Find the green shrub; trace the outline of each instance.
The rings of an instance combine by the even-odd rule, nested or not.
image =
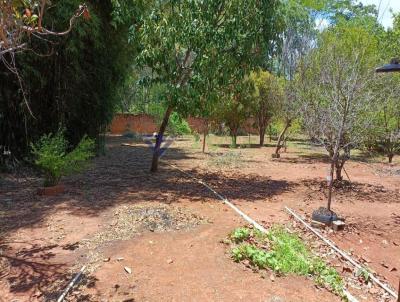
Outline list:
[[[87,138],[89,137],[84,136],[76,148],[67,154],[68,143],[64,136],[64,131],[60,131],[55,134],[50,134],[42,136],[36,144],[31,144],[32,152],[35,158],[35,164],[44,172],[45,176],[44,186],[53,186],[59,183],[62,176],[69,175],[73,173],[82,171],[86,166],[89,159],[94,156],[94,149],[95,145],[94,140]]]
[[[200,134],[198,132],[194,131],[192,131],[192,134],[194,138],[195,142],[199,142],[201,138],[200,139]]]
[[[175,135],[179,135],[190,134],[191,130],[189,125],[187,121],[181,117],[178,113],[174,112],[173,112],[170,117],[170,118],[167,129],[169,134]]]

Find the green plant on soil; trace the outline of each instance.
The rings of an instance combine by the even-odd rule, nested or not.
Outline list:
[[[357,277],[362,279],[366,283],[368,283],[370,280],[370,275],[369,271],[366,268],[362,268],[357,270],[356,275]]]
[[[239,243],[249,238],[250,236],[250,230],[247,228],[237,228],[230,234],[230,238],[236,243]]]
[[[54,134],[43,135],[36,144],[31,144],[32,152],[35,158],[35,164],[44,172],[45,176],[44,186],[53,186],[58,184],[62,176],[63,176],[82,171],[86,166],[89,159],[94,156],[94,149],[95,145],[94,140],[87,138],[89,137],[84,136],[76,148],[71,151],[72,152],[67,153],[68,146],[68,142],[64,136],[64,132],[61,130]]]
[[[326,287],[339,296],[344,297],[343,288],[343,282],[338,272],[334,269],[330,267],[321,259],[313,255],[311,251],[297,235],[290,233],[281,227],[272,227],[267,234],[245,228],[236,228],[230,235],[231,242],[235,244],[232,250],[232,257],[234,261],[239,262],[245,260],[249,260],[250,264],[260,269],[264,269],[268,268],[280,274],[294,274],[304,276],[312,276],[317,284]],[[269,250],[264,249],[267,240]]]

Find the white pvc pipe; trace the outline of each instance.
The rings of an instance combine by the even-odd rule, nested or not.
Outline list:
[[[286,211],[294,217],[299,221],[308,229],[313,232],[313,233],[327,244],[336,252],[352,264],[358,269],[363,269],[363,267],[349,256],[348,254],[341,250],[337,247],[329,240],[324,237],[316,230],[306,223],[301,217],[297,215],[294,211],[287,207],[285,207]],[[368,274],[372,281],[373,281],[382,288],[396,299],[398,299],[398,295],[385,284],[383,283],[378,279],[371,273]]]
[[[245,220],[249,223],[253,225],[255,228],[264,233],[267,233],[267,231],[264,227],[259,224],[254,220],[244,213],[227,199],[223,196],[217,192],[207,184],[205,182],[194,177],[188,173],[180,169],[176,166],[171,164],[167,164],[174,168],[178,170],[182,173],[193,179],[197,182],[202,185],[208,189],[213,193],[222,201],[231,208]]]
[[[227,199],[217,192],[207,184],[203,181],[196,178],[190,174],[182,170],[176,166],[172,164],[167,164],[176,169],[180,171],[180,172],[193,179],[204,186],[212,192],[221,200],[227,205],[230,207],[244,219],[251,224],[260,231],[264,233],[267,233],[267,231],[264,227],[259,224],[254,220],[244,213]],[[349,302],[358,302],[358,300],[353,296],[345,289],[343,289],[343,291],[347,298]]]
[[[83,266],[81,269],[75,276],[71,281],[63,292],[59,297],[57,300],[57,302],[62,302],[65,298],[68,293],[78,280],[81,276],[85,270],[86,268],[86,266]]]

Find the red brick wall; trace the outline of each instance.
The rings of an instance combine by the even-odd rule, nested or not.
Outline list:
[[[136,115],[123,113],[125,114],[116,114],[110,126],[110,132],[113,134],[123,134],[129,132],[140,134],[151,134],[158,131],[158,127],[154,119],[151,115],[145,114],[140,114]],[[204,133],[204,119],[197,117],[189,117],[187,121],[191,129],[196,132],[200,134]],[[247,133],[258,134],[258,129],[253,127],[254,119],[250,117],[242,127],[243,130]]]
[[[200,134],[202,134],[204,131],[205,127],[204,120],[203,118],[195,117],[189,117],[187,120],[188,123],[192,131],[196,132]]]
[[[147,114],[140,114],[136,115],[132,114],[116,114],[114,117],[112,122],[110,126],[110,132],[113,134],[123,134],[127,132],[131,132],[141,134],[151,134],[158,131],[158,128],[153,117]]]
[[[244,124],[241,128],[247,133],[254,134],[259,134],[259,131],[257,127],[256,126],[256,119],[254,118],[248,118]]]

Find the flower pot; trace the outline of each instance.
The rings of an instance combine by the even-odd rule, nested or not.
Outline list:
[[[40,188],[37,190],[37,194],[43,196],[54,196],[60,194],[62,194],[65,190],[65,186],[61,184],[57,185],[48,187],[44,187]]]

